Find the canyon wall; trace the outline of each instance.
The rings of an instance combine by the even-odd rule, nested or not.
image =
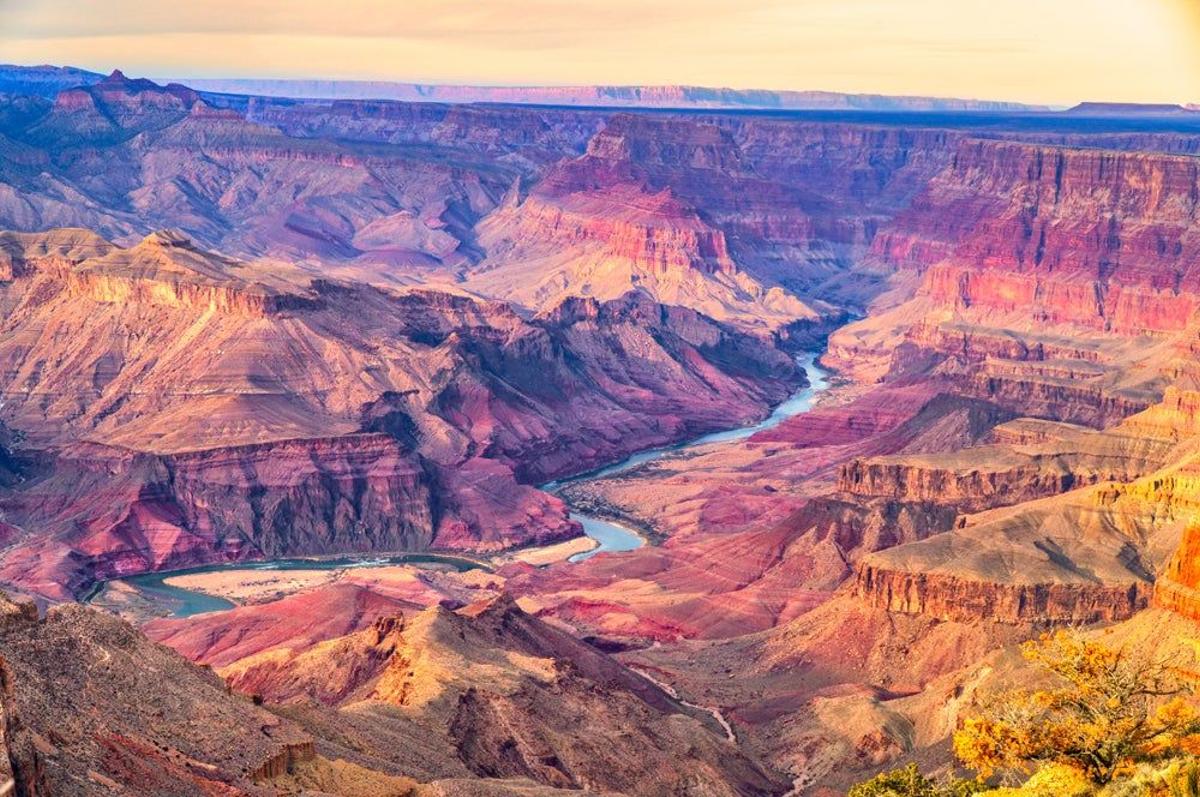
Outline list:
[[[872,255],[901,268],[914,268],[925,272],[922,288],[936,303],[974,312],[1021,313],[1041,323],[1065,323],[1124,334],[1178,331],[1188,324],[1195,310],[1200,276],[1192,266],[1200,255],[1200,166],[1194,158],[1151,153],[1048,147],[1008,141],[963,140],[958,144],[951,164],[872,243]]]
[[[1148,606],[1153,589],[1148,585],[1090,587],[1072,584],[998,584],[957,578],[947,575],[889,571],[863,564],[855,571],[854,594],[869,606],[905,614],[917,614],[951,622],[992,622],[1073,625],[1124,620]]]

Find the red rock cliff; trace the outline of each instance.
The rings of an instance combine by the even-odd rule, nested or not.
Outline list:
[[[1195,312],[1200,291],[1200,235],[1200,163],[1193,157],[1056,147],[999,141],[966,140],[960,143],[952,162],[875,241],[872,252],[899,267],[926,270],[923,291],[940,303],[953,307],[1028,312],[1038,321],[1065,322],[1126,333],[1183,328]]]

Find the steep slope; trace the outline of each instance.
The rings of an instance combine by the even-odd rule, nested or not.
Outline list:
[[[283,103],[268,107],[261,114],[279,125],[258,124],[244,97],[237,107],[216,107],[180,84],[162,86],[115,72],[99,83],[60,92],[53,106],[38,113],[11,113],[2,132],[13,147],[0,147],[0,171],[7,186],[0,193],[0,228],[40,230],[55,226],[82,226],[126,243],[159,228],[178,228],[204,243],[240,255],[272,254],[368,264],[376,276],[395,267],[425,267],[464,263],[475,256],[469,227],[492,207],[515,178],[537,172],[540,163],[575,153],[592,128],[586,118],[565,120],[559,131],[553,114],[532,114],[512,125],[507,112],[466,111],[466,129],[484,134],[456,135],[453,109],[445,106],[393,106],[398,113],[375,115],[385,131],[361,132],[370,125],[353,106],[331,114],[333,130],[313,136],[324,109]]]
[[[25,530],[23,544],[5,553],[4,577],[52,598],[84,592],[94,578],[245,557],[442,547],[488,550],[578,534],[558,500],[524,486],[616,458],[649,441],[669,442],[740,419],[759,417],[801,378],[787,355],[691,311],[658,305],[636,293],[606,303],[572,300],[536,319],[526,321],[504,305],[420,289],[394,293],[363,285],[311,279],[281,263],[236,261],[202,250],[178,234],[156,234],[124,250],[77,232],[5,238],[13,279],[0,285],[0,302],[8,311],[0,330],[0,365],[7,389],[3,417],[39,455],[35,476],[2,498],[8,522]]]
[[[441,662],[457,665],[457,680],[447,682],[452,727],[438,726],[447,717],[400,710],[393,695],[380,695],[378,707],[323,708],[304,702],[279,707],[236,693],[209,668],[195,665],[107,614],[76,605],[55,607],[41,620],[34,605],[0,600],[0,660],[1,775],[21,795],[253,795],[257,797],[304,793],[360,797],[433,797],[470,794],[480,797],[551,797],[563,794],[674,794],[682,783],[701,783],[713,794],[745,795],[780,794],[783,786],[641,678],[600,654],[508,606],[475,610],[462,617],[438,613],[421,645],[431,665],[418,668],[442,678]],[[361,633],[336,641],[346,653],[362,653],[364,665],[397,672],[405,621],[395,616],[382,618]],[[557,691],[578,702],[569,710],[600,718],[599,706],[613,704],[613,724],[584,725],[573,712],[554,728],[553,742],[566,752],[590,748],[590,760],[565,764],[545,757],[537,734],[541,718],[563,710]],[[638,769],[611,744],[592,744],[593,735],[606,729],[616,745],[677,745],[652,774]],[[630,721],[641,723],[642,739],[628,739]],[[540,691],[546,693],[535,707],[522,702]],[[663,722],[670,728],[666,735],[648,733]],[[598,786],[567,782],[571,773]],[[616,781],[631,785],[625,793],[610,788]],[[521,742],[495,737],[516,732]]]
[[[636,287],[664,302],[691,307],[716,318],[740,320],[742,324],[774,328],[798,321],[814,321],[819,314],[779,288],[768,289],[740,270],[731,257],[724,233],[705,221],[696,209],[680,199],[670,187],[655,188],[633,159],[632,143],[625,138],[624,126],[611,123],[590,141],[586,155],[556,167],[524,198],[518,198],[515,186],[507,200],[478,226],[479,242],[488,255],[465,284],[487,295],[501,296],[535,307],[557,304],[565,297],[579,294],[610,299]],[[698,128],[716,138],[687,142],[694,147],[728,146],[717,127]]]
[[[17,781],[26,784],[16,793],[38,795],[81,795],[112,791],[133,794],[258,794],[254,780],[268,771],[313,756],[312,739],[303,730],[240,698],[231,696],[219,678],[165,648],[149,642],[131,627],[106,615],[77,606],[58,607],[40,621],[35,607],[4,600],[0,637],[4,660],[4,710],[10,761]]]
[[[829,312],[812,300],[830,296],[859,301],[872,294],[873,280],[861,276],[851,290],[838,280],[870,242],[881,219],[889,218],[949,161],[954,134],[943,131],[913,131],[842,124],[803,124],[766,118],[709,118],[616,114],[591,138],[584,156],[553,169],[522,198],[514,196],[480,226],[495,252],[478,267],[485,273],[474,277],[484,286],[522,285],[519,265],[507,261],[529,257],[543,261],[558,280],[534,281],[549,295],[569,284],[608,280],[638,278],[687,295],[702,274],[725,286],[742,302],[753,300],[758,314],[772,319],[787,311],[787,291],[805,297],[816,311]],[[567,254],[582,246],[581,274],[572,273]],[[729,305],[718,293],[712,301]],[[486,273],[493,264],[500,274]]]
[[[409,723],[424,730],[427,745],[438,754],[424,765],[436,769],[438,759],[457,761],[479,777],[522,777],[560,788],[588,788],[649,795],[673,794],[685,784],[715,795],[780,794],[785,788],[731,745],[702,713],[690,712],[651,682],[576,639],[525,614],[507,597],[452,611],[438,607],[407,616],[380,616],[357,632],[316,642],[299,638],[231,659],[225,640],[240,638],[260,610],[272,610],[270,604],[211,618],[207,635],[213,647],[189,651],[201,662],[215,656],[234,689],[256,693],[271,702],[296,703],[295,716],[307,716],[306,700],[313,699],[336,710],[325,714],[331,730],[341,724],[374,738],[369,754],[383,758],[403,756],[378,742]],[[200,643],[179,621],[159,621],[150,632],[174,644],[180,631]],[[454,772],[443,763],[441,778]]]
[[[1194,310],[1197,277],[1192,271],[1200,244],[1200,208],[1196,194],[1200,166],[1194,158],[1042,147],[1018,143],[971,141],[960,144],[952,167],[933,180],[919,198],[876,240],[873,252],[904,267],[926,269],[925,289],[936,303],[1001,314],[1020,309],[1043,323],[1067,323],[1128,334],[1140,331],[1176,331],[1187,324]]]
[[[79,144],[79,139],[114,142],[126,139],[142,132],[164,128],[176,123],[195,110],[202,110],[204,105],[197,92],[180,84],[170,84],[162,88],[146,79],[131,80],[118,70],[101,81],[61,91],[56,95],[50,113],[26,132],[30,138],[44,144]]]

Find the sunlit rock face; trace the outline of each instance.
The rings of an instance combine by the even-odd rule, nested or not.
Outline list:
[[[717,794],[764,795],[781,793],[786,783],[738,751],[702,711],[687,708],[660,687],[582,641],[525,613],[506,594],[452,611],[440,605],[420,610],[393,603],[391,610],[356,599],[358,627],[341,634],[329,627],[323,637],[310,631],[269,639],[260,630],[300,626],[287,618],[342,597],[336,589],[324,589],[261,607],[249,607],[207,618],[200,633],[181,621],[159,621],[148,632],[197,660],[213,662],[235,690],[258,695],[270,702],[301,705],[313,699],[327,707],[327,727],[366,732],[369,738],[391,738],[420,728],[427,734],[424,769],[444,774],[464,766],[476,776],[525,778],[554,787],[578,789],[584,783],[628,793],[669,795],[680,782],[699,784]],[[611,740],[593,749],[588,739],[600,732]],[[586,735],[576,719],[587,716]],[[263,623],[268,616],[282,622]]]
[[[98,578],[254,557],[442,548],[487,551],[578,535],[561,501],[528,485],[617,458],[644,444],[665,443],[736,421],[758,418],[801,379],[789,357],[766,343],[687,309],[663,306],[636,292],[604,302],[572,299],[534,319],[524,319],[505,305],[434,290],[394,290],[314,278],[276,261],[239,261],[202,249],[180,233],[157,233],[126,249],[81,232],[59,231],[42,235],[10,235],[3,240],[13,277],[0,288],[8,313],[0,353],[10,393],[3,410],[41,463],[6,501],[6,522],[25,531],[25,542],[3,566],[6,578],[54,600],[77,594]]]
[[[1200,169],[1194,158],[1144,153],[1043,147],[1015,142],[967,141],[958,144],[952,166],[933,179],[915,201],[873,243],[873,253],[899,266],[925,271],[922,289],[936,302],[982,313],[1022,310],[1046,324],[1066,323],[1124,334],[1181,330],[1192,318],[1200,285],[1194,266],[1200,246],[1194,233],[1200,213],[1196,190]]]

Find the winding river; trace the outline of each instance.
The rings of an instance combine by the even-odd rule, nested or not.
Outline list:
[[[133,587],[141,597],[168,610],[171,617],[187,617],[198,614],[235,608],[237,604],[218,596],[169,584],[167,580],[178,576],[236,570],[255,570],[267,572],[298,570],[336,570],[375,567],[397,564],[410,564],[449,567],[462,571],[485,568],[482,564],[466,558],[447,555],[412,553],[411,554],[297,558],[217,564],[186,569],[148,573],[115,580]],[[95,598],[107,586],[103,584],[86,602]]]
[[[447,555],[414,553],[408,554],[328,558],[299,558],[220,564],[182,570],[150,573],[119,580],[134,588],[143,597],[168,609],[175,618],[232,608],[236,605],[223,598],[168,584],[166,580],[179,575],[236,570],[330,570],[406,563],[453,567],[462,570],[485,567],[481,563],[466,558]],[[797,358],[797,364],[806,371],[809,383],[775,408],[767,418],[755,424],[712,433],[685,443],[638,452],[619,462],[593,471],[542,485],[542,489],[555,492],[568,485],[609,476],[701,446],[744,439],[778,425],[786,419],[809,411],[818,395],[827,387],[828,374],[816,364],[819,354],[809,353]],[[570,517],[580,523],[586,535],[598,543],[593,549],[570,556],[570,562],[580,562],[600,553],[629,551],[645,545],[645,539],[634,530],[603,518],[572,511]],[[96,595],[106,587],[101,584]]]
[[[756,424],[711,433],[685,443],[638,452],[615,464],[569,478],[544,484],[541,488],[554,493],[567,485],[602,478],[630,470],[636,467],[706,445],[741,440],[778,425],[787,419],[809,411],[817,398],[828,386],[828,373],[817,364],[820,353],[806,353],[797,358],[798,365],[806,371],[809,383],[776,407],[768,417]],[[581,524],[586,535],[597,541],[596,547],[572,556],[569,561],[580,562],[600,553],[629,551],[642,546],[646,542],[641,535],[629,528],[603,518],[572,511],[570,517]]]

